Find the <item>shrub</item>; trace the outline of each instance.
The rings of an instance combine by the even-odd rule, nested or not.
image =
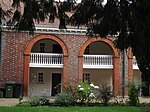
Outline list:
[[[49,99],[46,97],[33,96],[31,97],[30,97],[29,101],[32,106],[42,106],[50,104],[49,103]]]
[[[26,101],[22,102],[21,102],[16,106],[23,107],[30,107],[31,106],[30,102]]]
[[[141,84],[136,84],[132,81],[133,82],[129,82],[128,87],[128,92],[129,100],[129,104],[134,106],[138,104],[139,104],[139,94],[141,86]]]
[[[88,81],[83,81],[85,82],[80,82],[77,87],[78,96],[78,100],[81,102],[87,101],[88,102],[95,98],[95,96],[93,92],[96,87],[96,89],[100,87],[94,85],[93,83],[89,84]]]
[[[68,105],[73,104],[76,100],[74,96],[72,95],[74,94],[68,93],[63,92],[56,95],[55,103],[56,102],[57,103],[59,103],[63,105]]]
[[[100,98],[102,102],[105,106],[108,105],[108,104],[110,100],[113,96],[111,89],[111,87],[106,83],[108,82],[102,82],[101,85],[100,85],[98,90],[97,91],[97,97],[99,100]]]
[[[62,86],[62,91],[66,93],[70,93],[74,95],[78,92],[77,91],[76,85],[68,84]]]

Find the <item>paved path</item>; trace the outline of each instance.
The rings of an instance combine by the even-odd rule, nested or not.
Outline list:
[[[16,106],[19,102],[20,101],[16,98],[0,98],[0,106]]]

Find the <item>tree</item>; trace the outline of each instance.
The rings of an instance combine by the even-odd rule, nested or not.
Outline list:
[[[30,31],[30,33],[33,33],[35,29],[35,22],[40,23],[40,22],[44,22],[47,19],[49,19],[49,22],[54,22],[55,18],[58,18],[60,21],[59,28],[62,29],[66,29],[66,24],[67,26],[69,17],[65,12],[71,11],[74,6],[74,5],[76,2],[76,0],[69,0],[62,2],[55,2],[55,0],[13,0],[13,2],[11,6],[14,13],[13,14],[9,21],[8,20],[7,25],[12,26],[14,26],[14,29],[20,31]]]
[[[130,47],[132,48],[133,54],[136,58],[138,63],[139,68],[142,73],[142,82],[146,82],[147,88],[143,88],[143,95],[149,95],[149,90],[148,86],[150,85],[150,45],[149,47],[150,40],[149,35],[150,37],[150,27],[149,29],[150,23],[150,0],[107,0],[107,4],[103,5],[103,0],[82,0],[82,2],[75,7],[76,0],[68,0],[64,2],[54,2],[54,0],[13,0],[12,7],[14,11],[13,15],[7,23],[9,25],[13,25],[15,30],[20,30],[34,32],[35,28],[35,21],[39,23],[40,22],[44,22],[46,18],[49,18],[49,22],[54,22],[55,17],[59,18],[60,22],[59,28],[65,29],[68,23],[75,26],[86,25],[88,28],[88,35],[98,35],[102,37],[106,37],[109,35],[117,36],[118,37],[115,43],[116,47],[122,50],[127,49]],[[66,12],[71,11],[74,9],[75,13],[69,18]],[[23,13],[21,12],[20,7],[21,2],[23,5]],[[4,16],[0,15],[0,19]]]
[[[132,48],[133,54],[136,57],[138,65],[139,68],[142,73],[142,81],[146,83],[147,88],[143,88],[143,95],[147,96],[149,94],[150,76],[150,27],[150,1],[148,0],[107,0],[107,4],[103,5],[103,0],[82,0],[81,4],[79,4],[76,10],[76,12],[72,15],[71,19],[71,23],[74,25],[78,26],[83,25],[87,25],[88,29],[88,34],[93,35],[98,35],[102,37],[106,37],[109,35],[117,36],[117,40],[115,42],[116,47],[120,49],[121,50],[127,49],[130,47]]]
[[[1,62],[1,55],[2,41],[1,37],[2,27],[2,20],[5,20],[7,18],[5,17],[10,17],[11,13],[12,14],[11,10],[4,10],[1,5],[0,3],[0,64]],[[0,67],[0,72],[1,70],[1,65]]]

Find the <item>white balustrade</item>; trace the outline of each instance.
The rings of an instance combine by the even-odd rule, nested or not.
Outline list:
[[[58,67],[62,67],[63,63],[63,54],[59,54],[49,53],[30,53],[30,67],[43,67],[47,66],[48,67],[52,66],[55,67],[53,66]]]
[[[113,68],[113,56],[111,55],[84,55],[84,59],[83,66],[85,68]]]

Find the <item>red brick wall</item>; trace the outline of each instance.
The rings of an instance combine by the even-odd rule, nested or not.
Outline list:
[[[1,71],[1,75],[0,82],[12,81],[19,82],[23,82],[23,67],[24,57],[23,59],[24,50],[29,41],[37,35],[39,35],[40,34],[36,34],[33,36],[29,35],[26,33],[5,32],[4,32],[2,34],[2,54]],[[86,36],[76,35],[55,35],[58,37],[65,43],[68,49],[68,55],[69,53],[67,68],[69,68],[67,72],[69,80],[69,82],[76,82],[78,79],[78,52],[83,42],[84,42],[88,39]],[[42,35],[41,33],[40,35]]]
[[[28,77],[25,79],[24,76],[24,73],[28,74],[29,71],[23,72],[27,69],[24,69],[24,56],[25,48],[27,48],[28,43],[32,42],[32,39],[35,38],[40,37],[40,35],[46,36],[50,34],[38,34],[30,35],[27,33],[3,32],[2,35],[2,52],[1,73],[0,82],[13,81],[18,82],[22,82],[23,84],[23,79],[24,79],[26,80],[25,88],[26,88],[25,93],[27,96],[28,84],[28,80],[29,82],[28,75],[25,76],[26,77]],[[65,70],[67,71],[63,72],[67,74],[67,76],[66,77],[68,82],[78,82],[79,79],[81,79],[80,75],[82,74],[81,71],[82,66],[78,63],[81,63],[81,61],[79,61],[79,52],[82,47],[81,47],[89,38],[86,36],[79,35],[75,35],[57,34],[58,35],[53,35],[60,39],[64,44],[66,46],[67,46],[68,53],[66,65]],[[118,91],[118,88],[115,87],[119,87],[119,66],[116,65],[119,65],[119,58],[117,57],[118,60],[115,60],[114,63],[116,66],[114,66],[114,70],[115,69],[113,74],[114,76],[114,91]],[[112,49],[113,51],[111,52],[116,52],[115,55],[119,51]],[[95,41],[99,41],[102,39],[100,38]],[[80,58],[82,59],[81,55]],[[93,42],[95,42],[94,41],[90,41]],[[107,39],[106,42],[107,44]]]

